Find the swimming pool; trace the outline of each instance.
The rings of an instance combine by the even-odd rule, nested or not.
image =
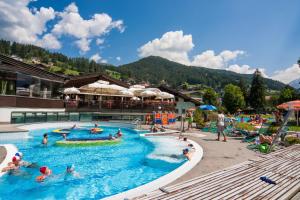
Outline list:
[[[168,139],[169,148],[165,147],[166,142],[160,142],[158,138],[149,140],[139,136],[135,131],[126,128],[122,128],[123,137],[121,143],[117,145],[105,146],[81,147],[77,148],[73,147],[60,147],[55,145],[55,142],[62,139],[60,135],[50,133],[54,128],[49,128],[30,131],[28,139],[3,141],[7,143],[15,144],[24,155],[24,160],[36,163],[41,166],[48,166],[53,172],[53,176],[41,183],[35,182],[35,177],[39,175],[38,169],[34,168],[22,168],[18,174],[12,175],[4,175],[0,180],[0,198],[5,199],[99,199],[134,188],[152,181],[174,170],[186,161],[180,156],[183,146],[177,145],[172,139]],[[88,131],[84,130],[73,130],[67,138],[94,137],[100,137],[97,135],[90,135]],[[80,178],[65,176],[65,169],[68,164],[74,164],[76,171],[80,174]],[[118,128],[114,127],[101,127],[105,130],[100,136],[106,136],[117,133]],[[45,147],[41,145],[42,134],[49,132],[49,144]],[[91,128],[87,126],[83,128]]]

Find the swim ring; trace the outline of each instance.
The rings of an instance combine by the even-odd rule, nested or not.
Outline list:
[[[56,145],[61,146],[68,146],[72,147],[77,146],[95,146],[108,145],[112,145],[117,144],[121,142],[121,139],[117,138],[118,139],[111,139],[108,137],[102,137],[100,138],[76,138],[58,141],[56,141]]]
[[[103,129],[99,128],[92,128],[90,131],[93,133],[99,133],[103,132]]]
[[[69,129],[56,129],[51,132],[55,133],[64,134],[68,134],[72,131]]]

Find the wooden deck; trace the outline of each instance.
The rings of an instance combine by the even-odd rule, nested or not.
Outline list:
[[[140,200],[145,199],[183,200],[186,199],[190,200],[197,199],[262,199],[266,200],[285,199],[290,199],[300,191],[300,145],[294,145],[263,156],[259,159],[254,161],[247,161],[229,168],[202,176],[174,185],[162,188],[136,198]],[[266,176],[272,180],[276,181],[276,185],[266,183],[260,180],[260,176]]]

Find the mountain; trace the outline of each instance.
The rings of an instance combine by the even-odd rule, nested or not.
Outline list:
[[[174,62],[168,60],[160,57],[154,56],[149,56],[151,57],[144,58],[138,61],[120,66],[116,69],[122,74],[134,79],[138,81],[145,81],[149,82],[153,84],[159,84],[163,80],[171,86],[176,87],[186,82],[190,84],[201,84],[209,86],[219,90],[223,89],[226,84],[233,83],[237,84],[240,79],[244,79],[247,85],[251,85],[252,74],[240,74],[233,72],[224,70],[212,69],[207,68],[199,67],[188,66]],[[274,90],[278,90],[282,89],[286,85],[280,82],[270,79],[264,79],[268,89]]]
[[[68,57],[60,53],[51,52],[47,50],[37,46],[12,42],[4,40],[0,40],[0,53],[11,56],[16,56],[22,59],[26,62],[33,64],[37,62],[43,64],[50,71],[56,73],[62,73],[73,76],[81,74],[100,72],[105,73],[113,77],[126,81],[130,81],[134,83],[147,82],[158,86],[162,81],[170,85],[175,88],[185,83],[193,84],[201,84],[204,86],[209,86],[219,91],[223,89],[226,84],[233,83],[238,83],[240,79],[243,79],[247,85],[251,85],[252,75],[239,74],[230,71],[188,66],[174,62],[168,60],[160,57],[152,56],[138,60],[138,61],[117,67],[112,65],[95,62],[83,57]],[[283,83],[269,79],[265,79],[265,82],[268,88],[272,90],[280,90],[285,86]]]
[[[300,83],[299,85],[300,81],[300,77],[299,79],[294,80],[289,83],[288,85],[291,85],[289,86],[296,88],[294,89],[299,89],[300,87]]]

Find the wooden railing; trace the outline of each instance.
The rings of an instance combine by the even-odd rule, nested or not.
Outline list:
[[[33,108],[64,108],[64,104],[63,100],[57,99],[45,99],[41,98],[27,97],[10,95],[6,96],[0,95],[0,107],[14,107]]]

